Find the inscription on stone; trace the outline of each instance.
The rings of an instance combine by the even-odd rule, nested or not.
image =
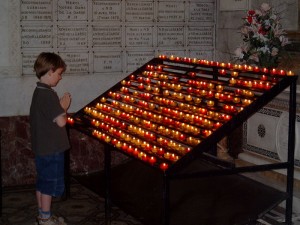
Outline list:
[[[151,52],[127,52],[127,72],[131,72],[137,69],[153,58],[155,56],[155,52],[153,51],[149,51]]]
[[[185,57],[186,55],[185,51],[181,50],[183,51],[177,50],[160,50],[157,52],[161,55],[165,55],[169,56],[173,55],[176,56]]]
[[[34,74],[33,66],[37,56],[40,53],[23,53],[22,56],[22,74],[26,75],[30,75]]]
[[[121,8],[122,10],[121,0],[117,1],[104,1],[101,0],[97,1],[93,1],[92,6],[92,8],[93,20],[98,21],[102,20],[103,21],[121,21],[121,14],[122,16]]]
[[[158,42],[157,40],[158,46],[184,46],[184,27],[182,26],[174,27],[170,26],[166,26],[164,27],[158,27]]]
[[[88,18],[88,5],[87,1],[81,0],[75,0],[69,1],[71,0],[58,0],[57,5],[57,13],[58,19],[59,21],[70,20],[79,20],[77,21],[83,20],[87,20]]]
[[[93,61],[94,68],[94,72],[98,73],[115,72],[122,72],[122,61],[121,56],[122,56],[121,52],[94,52],[94,63]]]
[[[215,7],[214,3],[209,3],[211,2],[204,3],[190,2],[190,7],[189,21],[201,21],[212,22],[214,21],[214,17]]]
[[[67,64],[67,68],[66,73],[71,73],[75,74],[80,73],[88,73],[89,71],[89,56],[88,52],[61,52],[58,54],[60,54],[66,63]]]
[[[22,26],[21,29],[21,44],[22,48],[47,48],[52,47],[53,42],[52,37],[53,39],[53,31],[52,26]]]
[[[21,9],[21,13],[20,17],[22,21],[32,21],[30,20],[39,21],[50,21],[53,19],[53,15],[52,8],[53,10],[52,0],[22,0]]]
[[[144,22],[145,21],[153,21],[154,19],[154,6],[153,1],[142,2],[134,1],[127,1],[126,4],[125,9],[126,21]]]
[[[140,47],[144,46],[149,47],[153,47],[153,27],[126,27],[126,46],[136,46]]]
[[[204,27],[189,27],[188,30],[188,46],[196,46],[200,45],[205,46],[213,46],[214,28],[213,26],[206,26],[208,27],[202,26]]]
[[[87,26],[82,27],[62,26],[58,26],[58,28],[57,43],[58,47],[87,47],[88,45],[88,31]]]
[[[109,46],[122,47],[122,29],[120,26],[114,27],[113,26],[109,27],[101,27],[93,26],[92,31],[93,29],[92,38],[92,45],[95,46],[100,46],[104,47]]]
[[[191,58],[204,59],[209,60],[213,60],[213,50],[203,50],[199,51],[190,51],[190,56]]]
[[[32,64],[40,51],[49,51],[58,52],[66,61],[68,65],[67,73],[73,74],[96,73],[106,73],[113,74],[133,71],[158,54],[173,55],[184,57],[192,55],[203,58],[213,58],[215,43],[215,20],[216,0],[192,0],[188,1],[172,0],[20,0],[20,20],[21,49],[23,56],[23,74],[32,74]]]
[[[158,21],[168,21],[173,22],[171,21],[177,22],[184,21],[185,17],[185,3],[180,1],[175,2],[169,1],[159,1],[158,4]]]

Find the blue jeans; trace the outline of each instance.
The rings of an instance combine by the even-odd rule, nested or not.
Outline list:
[[[64,180],[64,152],[61,152],[53,154],[44,156],[36,156],[35,159],[37,175],[36,188],[36,190],[42,193],[42,194],[46,194],[55,197],[62,196],[64,192],[65,187]]]

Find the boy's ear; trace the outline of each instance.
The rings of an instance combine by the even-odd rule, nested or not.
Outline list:
[[[46,73],[50,76],[54,73],[53,69],[51,69]]]

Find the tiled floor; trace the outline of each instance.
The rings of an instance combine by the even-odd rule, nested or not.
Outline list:
[[[71,196],[66,200],[62,200],[56,199],[53,204],[53,210],[54,214],[64,217],[68,225],[105,225],[104,206],[104,199],[76,182],[77,181],[72,181],[71,188]],[[2,216],[0,220],[0,225],[34,225],[37,208],[35,202],[35,195],[33,187],[18,187],[14,188],[5,188],[3,195],[3,203]],[[143,224],[131,216],[125,213],[117,207],[112,207],[112,216],[111,225],[141,225]],[[280,221],[284,216],[283,211],[277,210],[273,210],[262,219],[257,221],[256,225],[276,225],[283,224],[285,223],[276,222],[276,220]],[[300,225],[300,221],[294,221],[294,225]],[[209,224],[201,224],[195,223],[195,225],[211,225]],[[249,225],[254,225],[254,223],[249,223]]]
[[[66,200],[55,200],[53,203],[53,213],[64,218],[68,225],[105,225],[104,212],[104,199],[80,185],[76,182],[72,182],[71,189],[71,196]],[[0,220],[0,225],[34,225],[37,212],[34,189],[31,187],[19,187],[17,188],[5,188],[3,195],[3,203],[2,216]],[[141,223],[125,213],[121,210],[113,206],[112,211],[112,221],[111,225],[141,225]]]
[[[257,216],[256,212],[261,212],[276,198],[277,192],[264,186],[240,177],[228,177],[215,179],[213,178],[197,180],[198,181],[187,180],[177,183],[171,183],[173,194],[170,195],[172,212],[176,212],[171,219],[171,224],[182,225],[210,225],[214,224],[221,225],[235,225],[239,224],[246,225],[263,224],[268,225],[273,225],[284,224],[285,212],[282,208],[278,207],[268,213],[255,223],[252,218]],[[111,177],[112,186],[111,191],[114,198],[114,202],[118,202],[121,208],[140,219],[144,224],[151,225],[160,225],[157,219],[153,218],[159,206],[161,195],[158,190],[161,190],[160,183],[156,181],[158,177],[145,167],[139,165],[134,162],[130,162],[113,169]],[[83,184],[96,192],[104,193],[104,191],[99,184],[103,183],[103,173],[94,173],[78,178]],[[183,214],[178,216],[177,213]],[[183,188],[186,191],[182,192]],[[133,207],[134,205],[139,207]]]

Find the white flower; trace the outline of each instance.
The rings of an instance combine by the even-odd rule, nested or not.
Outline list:
[[[277,20],[277,15],[276,14],[272,14],[270,17],[270,19],[273,19],[274,21]]]
[[[244,35],[248,35],[249,34],[249,30],[248,27],[244,26],[241,28],[241,33]]]
[[[261,16],[262,14],[261,10],[256,9],[255,12],[256,15]]]
[[[248,58],[254,60],[255,62],[259,62],[259,58],[257,53],[253,54]]]
[[[262,46],[264,47],[258,48],[259,53],[260,52],[265,53],[270,53],[270,49],[266,46]]]
[[[282,35],[279,37],[279,38],[281,42],[281,46],[285,46],[285,45],[289,44],[288,38],[287,38]]]
[[[265,26],[271,26],[271,24],[270,20],[265,20],[264,22]]]
[[[243,49],[240,47],[236,49],[234,53],[235,53],[235,54],[239,59],[243,59],[244,56]]]
[[[262,3],[261,6],[261,10],[264,12],[266,12],[270,10],[271,8],[269,4],[267,3]]]
[[[274,26],[276,27],[272,26],[272,28],[274,31],[274,35],[275,37],[279,37],[283,35],[284,34],[285,34],[284,30],[280,29],[279,30],[279,26]]]
[[[273,47],[271,53],[272,56],[274,56],[278,55],[279,49],[275,47]]]
[[[255,33],[253,36],[253,38],[256,38],[262,42],[264,42],[264,43],[268,41],[268,37],[267,39],[263,34]]]

